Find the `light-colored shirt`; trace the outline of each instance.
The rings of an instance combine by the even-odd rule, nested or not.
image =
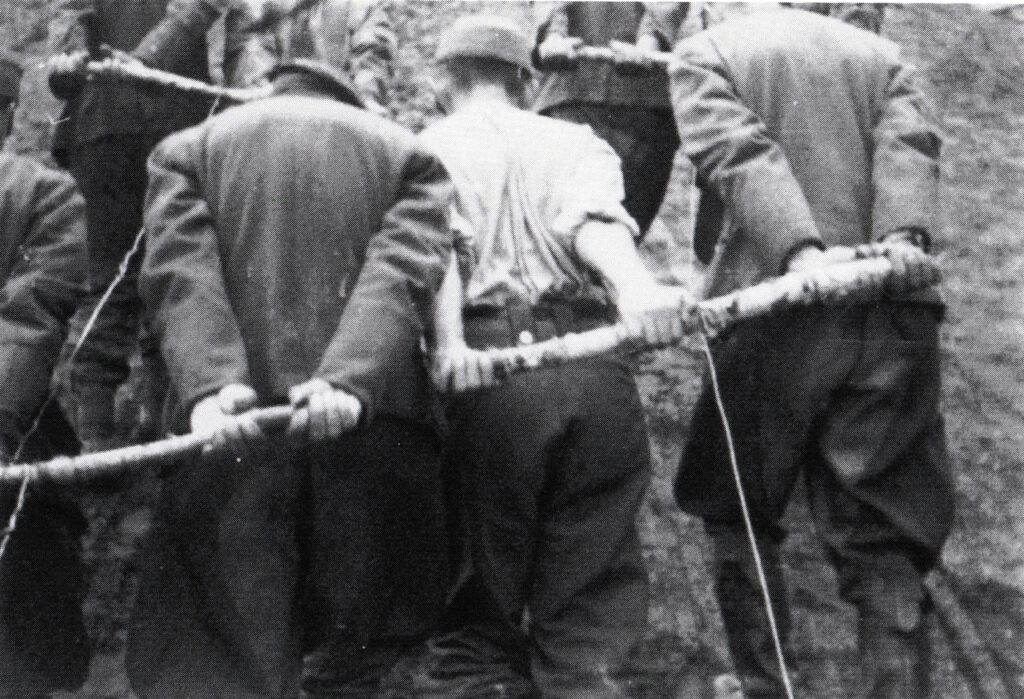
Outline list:
[[[421,136],[439,156],[455,182],[457,194],[453,222],[459,247],[470,252],[469,274],[464,276],[464,306],[501,306],[514,298],[532,305],[544,297],[571,298],[579,296],[603,297],[603,292],[580,263],[574,251],[575,238],[583,225],[593,220],[620,224],[635,236],[638,227],[623,207],[624,188],[620,162],[615,152],[588,127],[552,119],[496,102],[472,104],[426,129]]]

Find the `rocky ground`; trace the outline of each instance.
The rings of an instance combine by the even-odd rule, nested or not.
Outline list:
[[[1018,649],[1024,642],[1024,343],[1024,307],[1020,284],[1024,267],[1021,226],[1024,216],[1024,29],[1009,13],[995,14],[970,5],[905,5],[889,7],[884,30],[923,71],[946,132],[938,253],[945,270],[949,311],[942,335],[945,348],[944,407],[959,500],[957,528],[946,549],[937,589],[951,591],[959,616],[935,627],[937,697],[999,696],[1024,697],[1024,662]],[[635,697],[686,697],[692,675],[729,666],[706,568],[706,543],[700,526],[673,507],[669,488],[703,366],[695,345],[637,357],[638,377],[646,402],[657,471],[640,522],[654,590],[648,637],[635,655],[631,673]],[[131,602],[136,549],[147,528],[155,481],[143,478],[121,494],[85,498],[93,522],[88,547],[92,580],[87,606],[91,635],[97,651],[90,681],[76,699],[114,699],[128,692],[120,665],[124,621]],[[852,696],[856,682],[854,615],[836,596],[836,580],[814,539],[803,502],[798,498],[788,518],[792,533],[786,547],[787,570],[796,617],[793,637],[798,696],[834,699]],[[0,7],[0,44],[24,57],[29,69],[12,149],[44,157],[51,121],[59,115],[59,105],[48,96],[36,65],[45,54],[45,0],[10,0]],[[402,36],[395,99],[398,120],[417,130],[434,115],[424,57],[430,55],[439,30],[473,3],[399,3],[394,14]],[[644,251],[660,275],[684,277],[690,268],[686,247],[689,204],[686,169],[680,165],[661,220]],[[497,11],[526,19],[532,12],[521,3],[499,3]]]

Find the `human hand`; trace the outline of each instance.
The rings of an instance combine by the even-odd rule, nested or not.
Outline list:
[[[432,355],[431,378],[436,389],[441,392],[461,393],[482,388],[491,388],[499,383],[495,376],[493,363],[486,358],[486,353],[470,348],[461,341],[437,348]]]
[[[123,73],[127,69],[134,67],[145,67],[144,61],[132,54],[112,47],[105,44],[101,48],[102,58],[99,66],[101,70],[107,73]]]
[[[886,287],[889,292],[895,295],[899,295],[922,289],[938,282],[941,276],[932,258],[923,250],[913,243],[904,241],[892,242],[886,240],[884,255],[890,261],[893,267],[893,272]]]
[[[194,434],[209,435],[209,448],[217,451],[228,450],[237,455],[244,455],[265,441],[266,437],[254,418],[245,412],[256,406],[258,398],[254,388],[243,384],[229,384],[216,393],[202,399],[196,403],[192,410],[190,418],[191,429]]]
[[[579,59],[579,50],[583,45],[583,39],[576,37],[567,37],[556,34],[549,34],[538,47],[537,51],[541,66],[544,70],[566,70],[574,68]]]
[[[50,88],[55,97],[68,98],[79,92],[87,79],[87,64],[90,56],[87,51],[82,50],[51,56],[46,62],[46,69]]]
[[[650,346],[665,345],[682,338],[685,333],[683,320],[687,309],[695,303],[693,296],[685,287],[650,283],[617,289],[617,309],[621,320],[627,330],[627,337],[635,339],[641,339]]]
[[[615,68],[621,73],[630,74],[642,73],[654,68],[654,62],[646,51],[636,45],[616,40],[609,41],[609,47],[612,51]]]
[[[295,412],[288,426],[287,433],[291,439],[307,439],[312,442],[319,442],[336,439],[356,426],[362,413],[362,406],[358,398],[343,390],[334,388],[331,384],[321,378],[314,378],[293,387],[289,390],[289,401]]]

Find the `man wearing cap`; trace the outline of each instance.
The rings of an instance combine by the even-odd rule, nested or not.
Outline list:
[[[624,207],[638,225],[637,237],[644,235],[658,212],[666,190],[679,141],[669,101],[668,82],[664,70],[644,59],[642,51],[663,51],[670,49],[688,10],[689,3],[591,2],[559,2],[539,28],[534,58],[544,74],[532,109],[547,116],[587,125],[612,146],[622,162],[625,191]],[[580,46],[606,47],[617,41],[620,59],[615,63],[578,59]],[[628,50],[632,44],[641,51]]]
[[[938,328],[943,306],[935,289],[909,294],[895,285],[884,301],[869,306],[799,309],[737,328],[714,347],[720,385],[783,638],[788,626],[785,583],[780,563],[781,519],[799,476],[805,476],[814,525],[838,571],[841,596],[857,607],[863,671],[861,696],[890,699],[928,697],[928,600],[922,577],[935,564],[952,523],[953,503],[941,414]],[[850,257],[856,246],[885,241],[892,261],[911,283],[927,266],[927,251],[936,211],[941,139],[915,78],[893,43],[830,18],[795,10],[776,10],[731,20],[680,42],[671,74],[673,101],[686,155],[693,161],[703,192],[702,211],[726,215],[697,220],[696,255],[708,265],[706,294],[716,296],[780,273]],[[674,490],[683,510],[703,518],[714,543],[716,587],[733,655],[748,697],[784,697],[766,613],[735,490],[727,444],[710,385],[699,399]]]
[[[438,440],[428,417],[428,383],[419,343],[452,248],[448,217],[452,185],[440,162],[403,129],[361,109],[349,79],[325,64],[295,60],[272,72],[272,96],[225,112],[162,142],[150,158],[146,212],[147,248],[139,288],[168,366],[173,391],[172,429],[211,434],[214,450],[167,475],[143,570],[126,659],[133,688],[142,697],[293,697],[304,653],[324,649],[303,686],[308,696],[371,697],[381,676],[404,651],[425,638],[440,613],[447,573]],[[257,405],[290,404],[295,412],[287,433],[270,437],[244,411]]]
[[[22,156],[0,151],[0,403],[0,464],[41,459],[75,451],[78,442],[56,402],[48,402],[50,380],[68,330],[68,323],[84,291],[83,265],[85,258],[84,204],[70,177]],[[80,540],[87,524],[76,506],[56,491],[36,485],[30,486],[13,530],[8,532],[9,517],[18,506],[18,486],[0,486],[0,541],[7,538],[0,565],[0,697],[36,697],[60,690],[75,690],[84,680],[88,671],[89,649],[82,617],[83,576]],[[10,131],[22,72],[18,64],[0,55],[0,146]]]
[[[421,137],[441,156],[457,187],[455,226],[459,256],[454,256],[435,313],[434,386],[457,392],[450,398],[450,448],[455,467],[467,569],[457,587],[448,619],[454,630],[431,643],[445,676],[444,658],[468,657],[458,684],[440,696],[621,697],[615,677],[625,656],[646,626],[647,574],[641,559],[634,520],[649,478],[649,447],[638,393],[626,364],[611,355],[517,375],[498,385],[480,350],[535,342],[608,324],[618,315],[635,335],[655,344],[679,337],[685,291],[658,285],[644,267],[632,241],[637,225],[622,206],[623,188],[618,156],[588,127],[540,116],[523,109],[531,75],[529,39],[513,24],[497,17],[479,16],[459,19],[440,39],[437,57],[450,87],[454,113],[424,131]]]

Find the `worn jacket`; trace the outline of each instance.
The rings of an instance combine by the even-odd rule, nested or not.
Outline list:
[[[133,54],[149,66],[210,83],[206,30],[227,6],[227,0],[56,0],[50,26],[51,52],[95,51],[103,44]],[[91,79],[75,94],[60,94],[56,96],[69,100],[69,121],[63,123],[56,136],[55,150],[113,135],[132,134],[165,134],[197,123],[207,115],[212,105],[211,100],[177,90],[113,79]]]
[[[234,382],[252,385],[264,402],[282,401],[291,387],[316,375],[360,397],[366,415],[385,414],[416,419],[425,416],[427,388],[420,352],[420,339],[452,248],[448,217],[452,194],[451,183],[438,158],[426,152],[406,130],[328,96],[324,91],[280,78],[273,97],[231,109],[198,126],[167,138],[152,154],[145,216],[147,250],[140,277],[140,292],[157,331],[179,405],[187,410],[200,398]]]
[[[832,19],[797,10],[776,10],[731,20],[679,42],[671,75],[672,98],[684,152],[695,165],[705,194],[695,242],[699,258],[710,263],[706,293],[717,295],[783,272],[788,255],[803,244],[852,245],[879,240],[901,228],[931,233],[935,214],[941,138],[911,68],[900,59],[895,43]],[[925,300],[938,301],[932,293]]]
[[[586,46],[606,47],[611,40],[634,44],[640,34],[655,37],[664,50],[671,48],[674,30],[685,13],[685,5],[679,3],[603,2],[571,2],[556,4],[549,17],[540,26],[537,36],[538,47],[551,34],[581,38]],[[575,68],[568,70],[553,70],[544,72],[534,106],[535,110],[541,112],[562,104],[590,103],[595,104],[670,109],[667,78],[661,70],[644,71],[638,74],[620,74],[611,63],[602,61],[581,61]]]
[[[8,443],[23,436],[48,393],[51,375],[67,333],[68,322],[84,290],[85,249],[84,203],[69,175],[49,169],[30,159],[0,151],[0,281],[3,285],[0,291],[0,432]]]

